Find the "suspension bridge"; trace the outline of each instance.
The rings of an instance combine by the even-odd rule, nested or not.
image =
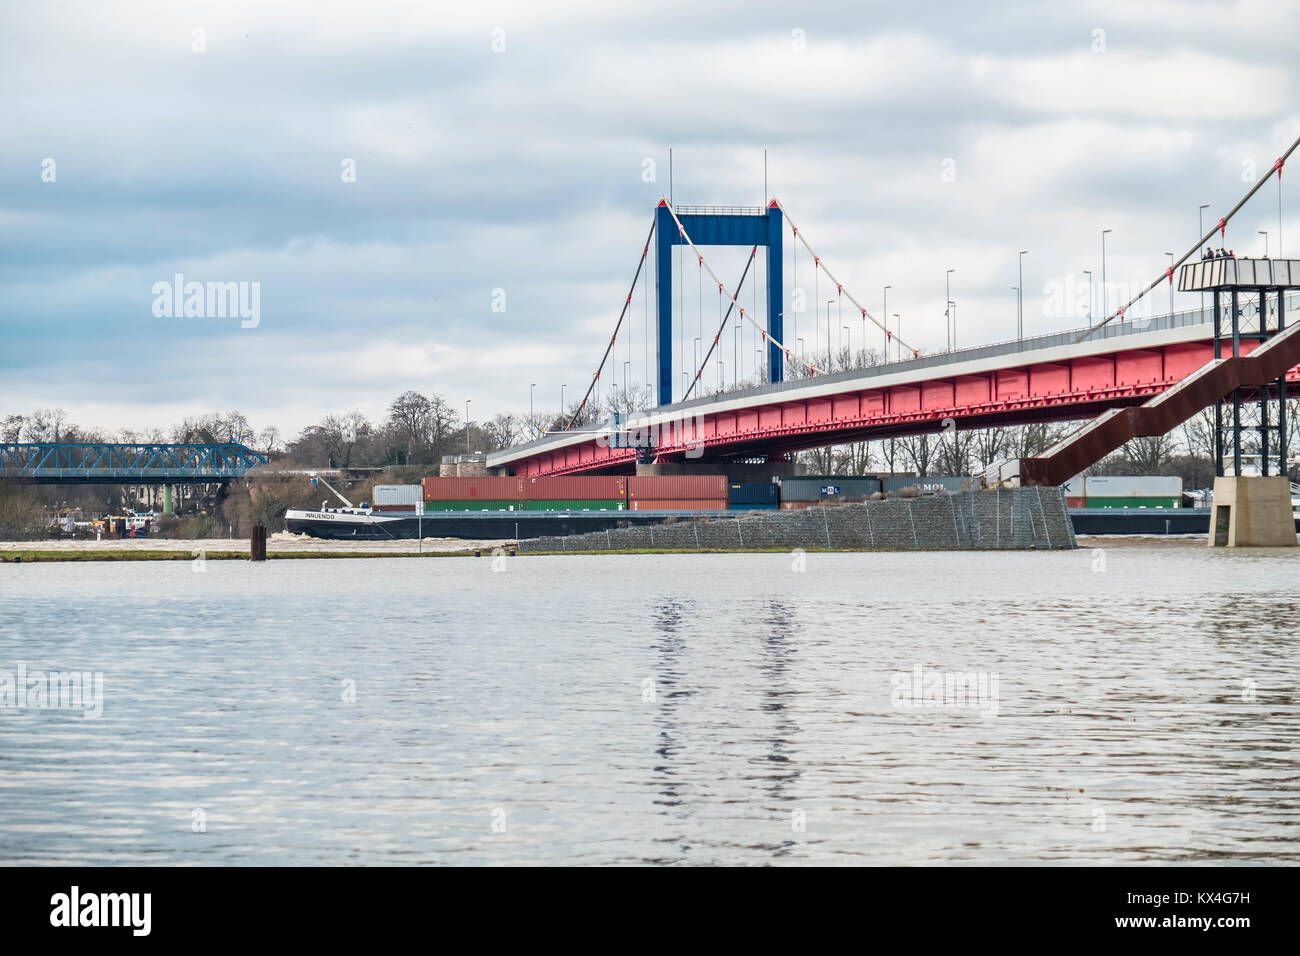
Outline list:
[[[829,266],[777,198],[764,207],[686,207],[659,200],[626,297],[591,382],[564,429],[488,455],[488,468],[520,476],[635,472],[639,465],[786,461],[793,452],[835,444],[957,429],[1105,417],[1109,423],[1047,465],[1040,461],[1025,468],[1025,483],[1059,483],[1135,436],[1173,427],[1198,410],[1254,387],[1253,399],[1275,401],[1300,374],[1300,334],[1290,335],[1300,303],[1290,291],[1300,288],[1300,260],[1223,260],[1218,272],[1209,271],[1199,252],[1216,237],[1225,239],[1229,223],[1267,181],[1280,181],[1284,164],[1299,144],[1298,138],[1225,216],[1152,281],[1096,324],[1067,332],[924,355],[888,324],[886,310],[876,313]],[[645,364],[653,367],[653,407],[607,424],[582,427],[597,406],[602,378],[617,370],[621,342],[627,346],[624,383],[631,377],[631,318],[638,286],[646,313]],[[788,337],[787,317],[799,315],[783,288],[786,240],[791,248],[790,272],[797,291],[800,250],[817,289],[828,290],[826,349],[809,352]],[[1139,318],[1134,306],[1176,277],[1182,290],[1214,290],[1214,307]],[[832,370],[834,353],[829,311],[831,302],[860,325],[860,367]],[[746,384],[733,358],[733,388],[724,388],[721,367],[729,328],[736,343],[743,327],[762,345],[754,360],[759,382]],[[703,250],[716,246],[739,246],[750,251],[738,283],[729,287]],[[686,347],[684,296],[689,264],[697,271],[699,326],[693,352]],[[762,251],[767,268],[761,312],[755,279],[747,310],[742,291]],[[1115,415],[1118,410],[1145,405],[1189,380],[1199,383],[1151,412]],[[1285,460],[1285,426],[1265,416],[1265,428],[1278,433],[1271,448]],[[704,325],[704,290],[718,299],[718,324]],[[718,388],[706,395],[706,369],[719,365]],[[650,320],[649,272],[654,271],[654,319]],[[880,351],[867,350],[868,332],[879,334]],[[1230,312],[1224,312],[1219,293],[1231,289]],[[1230,357],[1223,358],[1224,336],[1230,327]],[[1233,442],[1245,433],[1236,416]],[[1216,432],[1224,432],[1218,403]],[[684,265],[673,269],[673,250]]]

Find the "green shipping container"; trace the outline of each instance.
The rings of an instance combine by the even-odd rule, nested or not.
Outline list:
[[[626,503],[620,499],[596,499],[580,500],[532,500],[521,502],[523,509],[529,511],[596,511],[603,510],[614,511],[626,508]]]
[[[482,510],[499,511],[520,510],[519,502],[512,500],[461,500],[457,501],[424,501],[424,509],[425,513],[444,511],[478,511]]]
[[[1144,508],[1151,509],[1155,508],[1170,509],[1181,507],[1181,498],[1151,497],[1090,497],[1085,499],[1085,508]]]

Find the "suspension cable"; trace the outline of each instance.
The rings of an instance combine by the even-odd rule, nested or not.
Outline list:
[[[899,336],[895,336],[888,328],[873,316],[833,274],[818,257],[805,237],[799,230],[779,200],[773,199],[773,201],[791,226],[794,237],[798,239],[813,257],[815,264],[827,273],[829,279],[836,283],[837,291],[850,301],[859,311],[863,319],[868,319],[885,333],[887,341],[897,341],[900,345],[912,352],[914,357],[918,354],[918,350],[912,347]],[[828,341],[828,353],[831,346]]]
[[[1257,181],[1237,203],[1227,215],[1222,218],[1192,247],[1179,259],[1146,287],[1115,312],[1087,330],[1076,339],[1076,343],[1084,341],[1096,331],[1116,318],[1122,318],[1127,310],[1147,295],[1164,280],[1173,281],[1173,272],[1212,238],[1215,232],[1220,232],[1221,241],[1225,241],[1227,224],[1233,217],[1268,180],[1275,172],[1279,179],[1285,162],[1300,144],[1299,136],[1276,161],[1267,175]]]
[[[643,247],[642,255],[639,260],[633,280],[622,308],[612,336],[606,348],[600,364],[584,397],[565,428],[565,430],[571,430],[584,409],[601,376],[604,367],[614,347],[617,336],[630,306],[633,293],[647,259],[649,244],[654,233],[654,218]]]
[[[683,396],[682,401],[689,399],[691,393],[701,378],[702,372],[707,365],[709,358],[718,347],[721,334],[725,331],[726,325],[735,307],[734,300],[727,308],[726,312],[722,319],[717,333],[713,338],[712,342],[686,392]],[[756,244],[751,250],[751,255],[748,259],[744,270],[736,288],[737,296],[740,292],[750,269],[756,258]],[[723,289],[719,283],[719,311],[721,312]]]

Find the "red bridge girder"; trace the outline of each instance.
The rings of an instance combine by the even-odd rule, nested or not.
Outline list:
[[[1071,358],[1051,363],[1025,365],[954,377],[938,375],[909,383],[854,390],[823,397],[800,399],[771,394],[769,402],[742,409],[711,412],[705,407],[685,410],[702,420],[697,440],[688,429],[683,441],[675,431],[657,446],[658,459],[679,460],[699,442],[706,457],[742,457],[778,454],[838,443],[937,431],[946,418],[968,428],[1088,418],[1114,407],[1137,404],[1177,383],[1213,358],[1209,340],[1172,344]],[[635,451],[601,446],[594,435],[580,443],[516,460],[510,465],[516,475],[533,476],[635,470]],[[1256,344],[1254,339],[1241,342],[1245,354]],[[1289,379],[1300,380],[1300,366],[1287,374]]]

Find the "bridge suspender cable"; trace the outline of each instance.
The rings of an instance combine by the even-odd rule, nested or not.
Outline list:
[[[700,263],[710,274],[720,291],[729,298],[739,311],[741,318],[745,319],[759,331],[765,344],[770,343],[778,348],[783,354],[787,362],[790,361],[790,350],[755,321],[751,315],[747,315],[743,307],[732,292],[728,291],[685,230],[670,200],[662,199],[679,230],[680,235],[698,257]],[[818,369],[813,365],[803,362],[811,374],[819,373],[826,374],[825,370]]]
[[[914,357],[919,353],[899,337],[896,336],[857,301],[850,291],[841,284],[820,259],[794,223],[779,200],[773,199],[777,206],[790,224],[794,237],[798,239],[813,257],[815,264],[827,273],[829,279],[836,284],[837,292],[845,297],[858,308],[863,318],[868,319],[885,333],[888,340],[895,340],[903,347],[912,352]]]
[[[1172,284],[1174,271],[1185,262],[1211,239],[1215,232],[1219,232],[1222,240],[1225,234],[1227,224],[1233,217],[1271,177],[1275,172],[1280,179],[1285,162],[1300,144],[1299,136],[1276,161],[1268,174],[1257,181],[1227,215],[1222,218],[1189,250],[1163,273],[1124,305],[1103,320],[1080,335],[1075,343],[1085,341],[1091,334],[1116,318],[1121,318],[1130,307],[1139,301],[1166,279]]]
[[[721,336],[724,332],[728,321],[735,307],[735,301],[729,304],[720,326],[711,343],[708,351],[702,360],[700,366],[682,398],[682,402],[689,399],[694,387],[701,379],[702,373],[714,351],[718,348]],[[737,296],[739,295],[749,271],[756,258],[756,245],[751,249],[751,253],[736,289]],[[719,295],[723,294],[724,290],[719,285]]]
[[[643,251],[613,334],[591,383],[580,404],[564,429],[571,430],[588,401],[599,380],[604,367],[614,347],[617,336],[630,306],[632,296],[648,256],[649,243],[653,237],[655,227],[653,217],[652,222],[646,241],[643,246]]]

